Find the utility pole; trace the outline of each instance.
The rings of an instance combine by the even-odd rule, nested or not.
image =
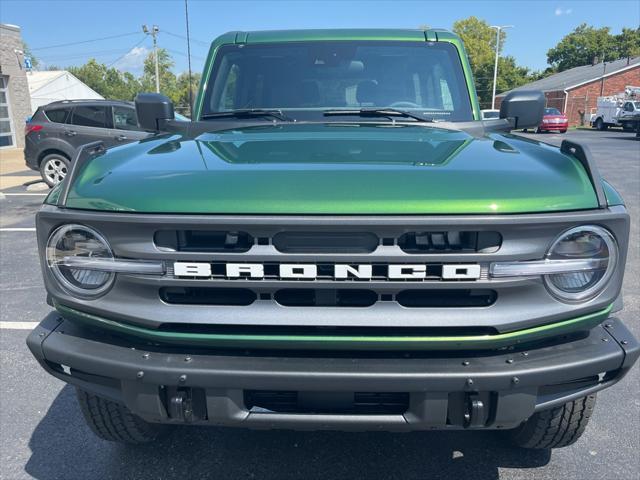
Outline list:
[[[159,31],[159,27],[157,25],[153,25],[150,32],[148,28],[146,24],[142,25],[142,29],[145,34],[152,36],[153,42],[154,55],[155,65],[155,73],[156,93],[160,93],[159,65],[158,57],[157,40],[157,35]]]
[[[513,25],[506,25],[502,26],[490,26],[490,28],[496,29],[496,48],[494,70],[493,84],[492,97],[492,104],[491,109],[494,111],[495,107],[496,87],[497,81],[498,61],[499,57],[500,37],[501,30],[508,28],[513,28]]]

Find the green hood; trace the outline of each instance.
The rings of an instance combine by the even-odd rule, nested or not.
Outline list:
[[[89,162],[70,189],[67,204],[68,208],[158,213],[266,214],[480,214],[546,212],[597,208],[597,200],[589,179],[580,163],[551,146],[506,134],[494,134],[477,139],[464,132],[419,126],[361,126],[350,124],[295,124],[282,126],[269,125],[200,135],[194,139],[178,136],[157,136],[140,142],[111,149]]]

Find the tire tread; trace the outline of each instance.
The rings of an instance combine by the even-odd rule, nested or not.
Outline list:
[[[160,436],[165,430],[164,426],[149,423],[134,414],[125,406],[100,397],[77,388],[77,397],[84,417],[88,425],[97,436],[105,440],[130,444],[138,444],[151,442]]]
[[[592,394],[550,409],[536,413],[519,427],[509,433],[510,439],[520,447],[532,449],[545,449],[565,447],[575,443],[584,432],[593,412],[596,401],[596,395]]]

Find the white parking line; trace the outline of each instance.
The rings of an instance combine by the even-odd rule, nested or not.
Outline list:
[[[0,330],[12,330],[10,329],[19,330],[31,330],[37,326],[40,322],[18,322],[4,321],[0,321]]]
[[[26,227],[22,228],[0,228],[0,232],[32,232],[36,231],[36,227]]]

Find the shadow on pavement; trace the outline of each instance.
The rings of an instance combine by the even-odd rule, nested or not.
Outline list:
[[[137,447],[117,445],[97,439],[84,424],[72,387],[66,386],[55,399],[46,415],[34,431],[29,443],[32,454],[26,466],[27,473],[39,480],[62,479],[129,479],[207,478],[226,479],[250,478],[271,479],[302,478],[306,480],[334,478],[365,479],[430,479],[434,478],[463,479],[499,479],[499,467],[520,468],[533,468],[545,465],[551,460],[549,451],[529,451],[506,447],[496,432],[346,433],[332,432],[255,431],[206,427],[179,427],[167,438],[152,445]]]

